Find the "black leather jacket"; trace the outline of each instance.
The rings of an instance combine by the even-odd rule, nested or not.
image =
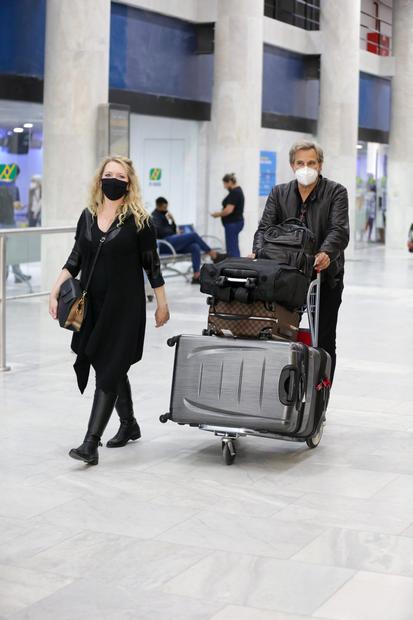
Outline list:
[[[157,239],[163,239],[169,236],[177,234],[177,228],[175,223],[171,224],[167,218],[165,213],[158,211],[160,210],[155,209],[151,215],[152,221],[155,228]]]
[[[343,274],[344,268],[344,251],[349,241],[348,197],[346,187],[320,176],[319,182],[307,200],[308,206],[306,216],[308,226],[316,236],[316,244],[317,252],[324,252],[329,255],[331,263],[325,274],[330,284],[334,285],[334,280]],[[274,186],[268,197],[262,217],[254,237],[253,252],[258,256],[264,242],[264,233],[268,227],[281,223],[287,218],[296,217],[299,201],[297,197],[298,185],[296,180],[287,183]]]

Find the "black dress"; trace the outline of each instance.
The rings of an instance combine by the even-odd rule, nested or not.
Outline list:
[[[133,215],[129,215],[119,227],[118,219],[106,234],[99,230],[96,220],[86,208],[78,221],[74,247],[64,267],[75,277],[81,272],[80,281],[84,287],[101,237],[105,238],[92,278],[88,293],[88,309],[80,332],[74,333],[71,346],[77,357],[74,366],[80,391],[83,392],[87,385],[91,364],[96,372],[96,387],[108,392],[115,392],[118,382],[128,371],[130,366],[142,358],[146,318],[146,302],[142,267],[146,272],[153,289],[162,286],[164,282],[161,272],[154,229],[151,221],[138,232]]]

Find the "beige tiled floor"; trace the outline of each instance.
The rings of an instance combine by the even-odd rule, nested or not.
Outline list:
[[[301,444],[254,439],[243,440],[234,466],[222,465],[219,440],[199,430],[159,423],[158,416],[168,410],[173,351],[165,345],[166,338],[177,333],[200,333],[206,314],[204,299],[194,287],[175,280],[168,285],[173,320],[162,330],[155,330],[150,315],[145,359],[130,372],[138,416],[142,425],[143,439],[119,451],[102,448],[100,466],[90,469],[67,458],[67,450],[81,441],[91,402],[92,386],[82,398],[76,391],[67,334],[48,319],[45,300],[10,302],[8,309],[8,355],[13,371],[0,377],[0,620],[170,620],[397,620],[413,620],[413,364],[412,360],[413,258],[406,253],[384,255],[380,249],[362,250],[347,266],[346,288],[339,329],[339,363],[325,434],[320,446],[311,452]],[[113,418],[105,438],[117,427]]]

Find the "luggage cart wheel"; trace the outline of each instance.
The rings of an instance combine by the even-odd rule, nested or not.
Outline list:
[[[222,442],[222,453],[224,462],[226,465],[230,465],[234,462],[236,455],[235,445],[234,441],[230,440],[225,440],[223,441]]]
[[[320,444],[323,434],[324,427],[324,423],[323,423],[320,428],[318,432],[308,439],[306,441],[308,448],[313,449],[315,448]]]

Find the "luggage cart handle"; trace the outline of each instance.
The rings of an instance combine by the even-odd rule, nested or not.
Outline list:
[[[312,342],[312,346],[316,348],[318,347],[319,331],[320,304],[321,282],[321,272],[317,271],[317,277],[310,284],[307,295],[307,311],[311,336]]]

